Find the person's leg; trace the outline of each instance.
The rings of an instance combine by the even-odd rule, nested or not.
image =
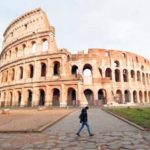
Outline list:
[[[79,135],[81,131],[84,127],[84,123],[83,122],[80,128],[77,133],[77,135]]]
[[[88,132],[90,136],[91,136],[95,135],[91,133],[90,127],[88,123],[86,122],[85,124],[87,128]]]

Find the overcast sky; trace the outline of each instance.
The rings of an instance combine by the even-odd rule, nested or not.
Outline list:
[[[123,50],[133,52],[141,55],[149,59],[150,59],[150,0],[5,0],[0,2],[0,41],[2,44],[2,36],[4,31],[9,24],[17,17],[21,15],[27,11],[40,7],[47,13],[50,22],[56,29],[56,37],[57,43],[59,48],[66,48],[70,51],[74,53],[80,50],[86,50],[89,48],[101,48],[119,50]]]

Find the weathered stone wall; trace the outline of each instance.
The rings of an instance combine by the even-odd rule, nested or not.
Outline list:
[[[1,58],[0,77],[0,106],[37,106],[41,105],[48,106],[88,105],[113,104],[115,103],[120,104],[133,104],[150,103],[150,62],[146,59],[138,55],[128,52],[115,50],[95,49],[89,49],[88,53],[80,52],[77,54],[72,54],[65,49],[58,49],[56,44],[54,27],[49,24],[46,14],[41,9],[37,9],[23,15],[10,24],[10,26],[5,31],[4,36],[3,49],[0,58]]]

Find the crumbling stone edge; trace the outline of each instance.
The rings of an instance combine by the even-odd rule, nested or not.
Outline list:
[[[0,131],[0,133],[11,133],[9,134],[14,133],[40,133],[49,127],[53,126],[55,124],[69,115],[75,111],[77,110],[75,109],[70,112],[55,120],[44,125],[39,128],[35,129],[21,130],[11,131],[7,131],[3,130],[5,131]]]

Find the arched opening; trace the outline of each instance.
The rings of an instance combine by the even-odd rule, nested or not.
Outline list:
[[[35,53],[36,51],[36,42],[32,42],[32,53]]]
[[[105,77],[107,77],[111,79],[112,79],[112,72],[110,68],[107,68],[105,72]]]
[[[55,63],[54,61],[54,71],[53,72],[54,76],[59,76],[60,74],[60,64],[57,60]]]
[[[114,61],[114,67],[120,67],[120,65],[119,61]]]
[[[30,73],[29,74],[29,78],[33,78],[34,74],[34,68],[32,64],[30,64],[29,67]]]
[[[103,104],[107,104],[107,93],[105,89],[100,89],[98,92],[98,100],[101,100]]]
[[[148,93],[148,98],[150,103],[150,90]]]
[[[142,104],[143,101],[143,96],[142,91],[139,91],[139,99]]]
[[[143,84],[145,84],[145,75],[146,74],[142,73]]]
[[[88,76],[92,76],[92,66],[89,64],[85,64],[83,68],[83,74],[85,77]]]
[[[32,106],[32,91],[30,90],[28,90],[28,99],[27,106],[30,107]]]
[[[40,93],[39,102],[39,106],[44,106],[45,104],[45,91],[42,89],[40,89]]]
[[[134,70],[131,70],[130,75],[131,73],[131,79],[134,80],[135,80],[135,74]]]
[[[137,92],[135,91],[133,91],[133,102],[135,103],[139,102],[137,100]]]
[[[103,69],[99,68],[100,77],[102,77],[102,70]]]
[[[53,106],[60,106],[60,93],[59,89],[55,88],[53,90],[53,100],[52,98],[53,101],[52,102]]]
[[[20,70],[20,74],[19,78],[22,79],[23,77],[23,67],[21,65]]]
[[[125,99],[125,103],[131,102],[130,92],[127,90],[126,89],[124,93]]]
[[[11,91],[9,94],[10,97],[9,102],[9,106],[12,106],[12,97],[13,95]]]
[[[75,106],[76,104],[76,92],[74,88],[70,88],[69,87],[68,92],[67,105],[71,106]]]
[[[148,73],[146,73],[146,80],[147,84],[149,84]]]
[[[128,82],[128,73],[127,69],[124,69],[123,72],[123,80],[124,82]]]
[[[73,75],[77,75],[78,73],[78,66],[74,65],[72,67],[72,72],[71,70],[72,74]]]
[[[49,45],[48,40],[44,39],[42,45],[42,50],[44,51],[48,51],[48,49]]]
[[[20,91],[18,91],[18,104],[19,108],[21,105],[22,95]]]
[[[89,89],[86,89],[84,92],[85,97],[89,105],[93,105],[94,104],[93,100],[94,101],[93,91]]]
[[[45,77],[46,75],[46,64],[45,63],[41,63],[41,77]]]
[[[137,71],[137,81],[141,81],[140,73],[141,72]]]
[[[145,90],[144,95],[145,102],[147,102],[147,92]]]
[[[120,70],[119,69],[115,69],[115,80],[116,82],[120,82]]]
[[[123,103],[122,97],[122,93],[121,90],[117,90],[116,93],[116,102],[120,104]]]
[[[15,71],[16,70],[12,69],[12,78],[11,78],[13,82],[15,75]]]

